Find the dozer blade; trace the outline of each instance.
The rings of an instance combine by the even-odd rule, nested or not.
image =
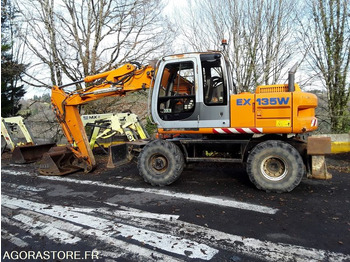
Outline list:
[[[64,175],[78,171],[84,168],[76,164],[76,158],[72,151],[68,147],[64,146],[59,146],[57,147],[52,147],[49,152],[44,154],[40,163],[38,171],[42,175]]]
[[[52,147],[56,146],[56,144],[54,143],[47,143],[49,144],[33,145],[28,145],[15,147],[15,148],[12,153],[11,163],[22,164],[34,162],[35,162],[41,159],[44,153],[48,152]]]

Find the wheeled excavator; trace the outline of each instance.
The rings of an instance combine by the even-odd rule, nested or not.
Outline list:
[[[77,107],[104,97],[122,97],[131,92],[150,89],[150,109],[152,117],[158,128],[157,139],[129,142],[115,150],[126,151],[117,155],[131,159],[130,155],[137,155],[139,172],[146,182],[156,186],[169,185],[178,179],[187,163],[196,162],[239,163],[245,164],[249,178],[256,187],[265,191],[280,192],[289,192],[297,186],[305,174],[313,171],[310,154],[321,155],[329,151],[329,142],[306,139],[304,135],[317,129],[317,119],[314,114],[318,101],[314,94],[301,91],[300,87],[294,83],[294,69],[289,72],[288,84],[258,86],[254,93],[246,92],[238,93],[231,75],[230,65],[223,53],[216,51],[210,51],[164,56],[154,65],[140,66],[130,63],[110,71],[86,77],[82,80],[62,86],[53,86],[51,99],[53,110],[71,146],[54,148],[44,155],[39,171],[42,175],[59,175],[66,174],[79,170],[90,172],[96,165]],[[65,92],[65,87],[83,82],[90,83],[87,87],[71,92]],[[112,159],[115,163],[123,159]]]

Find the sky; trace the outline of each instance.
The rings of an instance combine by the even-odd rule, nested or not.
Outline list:
[[[172,16],[180,13],[180,9],[186,8],[187,4],[188,4],[188,0],[163,0],[166,5],[166,6],[163,11],[165,16],[169,17],[173,17]],[[26,95],[25,93],[24,99],[29,99],[33,98],[34,95],[41,96],[44,94],[50,94],[50,90],[48,89],[31,87],[27,85],[26,86]],[[297,81],[304,78],[303,74],[299,69],[296,75],[296,81]],[[288,74],[283,74],[286,75]]]
[[[164,13],[164,15],[168,16],[168,17],[173,15],[175,9],[175,13],[179,8],[184,8],[187,4],[188,0],[163,0],[166,5],[166,6],[163,11]],[[50,94],[50,90],[48,89],[33,87],[26,85],[26,94],[24,95],[24,99],[32,99],[35,95],[40,96],[42,96],[44,94]]]

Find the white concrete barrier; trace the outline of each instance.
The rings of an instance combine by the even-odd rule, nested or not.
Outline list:
[[[331,137],[331,152],[334,153],[339,153],[350,152],[350,133],[346,134],[330,134],[316,135],[318,136],[327,137]]]

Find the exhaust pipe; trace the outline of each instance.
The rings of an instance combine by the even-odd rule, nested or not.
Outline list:
[[[298,64],[297,62],[290,70],[288,73],[288,88],[289,92],[294,92],[295,90],[295,74]]]

